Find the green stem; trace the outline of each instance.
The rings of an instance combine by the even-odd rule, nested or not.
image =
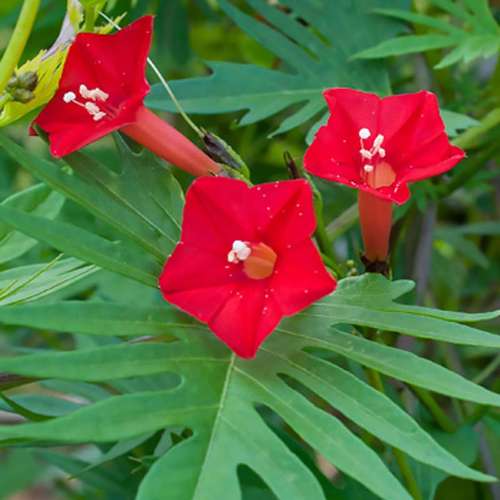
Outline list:
[[[319,208],[316,212],[317,225],[315,235],[315,237],[322,255],[323,253],[327,258],[328,264],[334,272],[337,278],[341,278],[341,272],[339,268],[336,264],[336,257],[333,251],[333,244],[328,235],[325,228],[322,212]]]
[[[334,240],[345,232],[353,226],[359,218],[358,207],[357,203],[355,203],[343,212],[337,217],[327,226],[326,231],[329,237]]]
[[[419,399],[426,407],[432,415],[436,421],[443,430],[447,432],[452,433],[456,431],[456,425],[441,408],[437,403],[430,393],[426,390],[415,386],[410,386]]]
[[[471,158],[464,161],[459,170],[452,178],[449,182],[441,184],[438,189],[439,196],[443,198],[449,195],[462,186],[480,170],[484,167],[485,162],[492,158],[499,148],[499,146],[495,141],[492,145],[477,153]]]
[[[85,16],[84,31],[87,32],[93,32],[95,24],[96,18],[96,10],[94,6],[89,6],[85,7]]]
[[[459,360],[458,354],[455,349],[451,344],[444,343],[440,343],[438,347],[442,354],[445,366],[449,369],[463,376],[464,375],[464,371]],[[466,407],[464,403],[455,398],[450,399],[458,422],[463,422],[466,412]]]
[[[500,108],[495,108],[486,115],[477,126],[471,128],[461,134],[454,140],[454,144],[464,149],[466,149],[474,146],[479,138],[485,133],[500,124]]]
[[[488,365],[473,379],[473,383],[480,384],[486,379],[495,372],[500,365],[500,353],[495,357],[494,357]]]
[[[401,473],[409,492],[415,500],[423,500],[423,497],[405,454],[396,448],[391,448]],[[382,378],[379,372],[370,368],[366,368],[366,372],[370,383],[373,387],[383,394],[385,394],[385,391]]]
[[[322,252],[329,257],[329,259],[333,261],[335,260],[335,256],[333,252],[333,245],[330,239],[327,234],[325,229],[323,217],[321,213],[316,213],[317,224],[316,233],[315,235],[319,246]]]
[[[489,406],[485,406],[481,405],[482,406],[477,406],[469,416],[465,419],[466,423],[470,425],[474,425],[478,422],[489,412],[490,408]]]
[[[11,78],[20,59],[30,34],[39,8],[41,0],[24,0],[22,8],[15,27],[6,49],[0,63],[0,94],[4,90],[9,79]]]
[[[12,100],[12,96],[8,93],[6,92],[2,95],[0,95],[0,112],[2,109],[6,104]]]
[[[397,463],[403,477],[410,493],[415,500],[423,500],[423,496],[420,490],[417,482],[411,469],[406,457],[404,453],[394,447],[392,450]]]
[[[385,391],[383,383],[382,378],[379,372],[375,370],[370,368],[371,369],[367,369],[367,374],[370,384],[376,389],[380,392],[385,394]]]

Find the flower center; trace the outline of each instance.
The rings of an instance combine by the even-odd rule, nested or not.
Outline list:
[[[239,240],[235,240],[227,256],[227,262],[237,264],[243,261],[243,269],[246,275],[252,279],[264,279],[270,277],[274,270],[275,264],[277,259],[277,255],[272,248],[261,242],[257,244],[253,244]]]
[[[360,146],[360,153],[363,163],[362,172],[362,176],[367,184],[371,187],[376,189],[392,185],[396,178],[396,175],[391,165],[383,159],[386,157],[386,151],[382,146],[385,138],[382,134],[378,134],[374,140],[370,149],[365,148],[365,141],[371,137],[371,131],[367,128],[362,128],[359,130]]]
[[[68,104],[72,103],[85,109],[92,117],[94,121],[99,121],[110,113],[111,109],[107,109],[107,112],[103,111],[99,105],[95,103],[98,102],[105,103],[109,97],[107,93],[98,88],[88,89],[83,83],[79,87],[79,93],[82,98],[87,100],[83,102],[78,100],[75,92],[69,91],[64,94],[63,98],[64,102]]]

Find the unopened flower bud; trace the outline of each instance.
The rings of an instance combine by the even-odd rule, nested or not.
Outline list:
[[[24,89],[31,91],[35,90],[38,83],[38,76],[35,72],[31,71],[26,72],[21,74],[17,77],[18,82],[18,86]]]
[[[244,177],[249,178],[249,172],[248,168],[241,157],[236,153],[232,147],[219,137],[213,133],[209,132],[204,132],[202,139],[204,143],[207,153],[214,161],[219,162],[241,173]],[[218,175],[224,174],[224,170]],[[225,172],[229,174],[231,172]]]
[[[8,80],[7,85],[7,90],[13,89],[18,87],[19,83],[19,80],[16,74],[15,74]]]
[[[32,100],[34,96],[33,92],[27,89],[19,88],[15,88],[11,93],[13,100],[19,102],[23,103],[27,103]]]

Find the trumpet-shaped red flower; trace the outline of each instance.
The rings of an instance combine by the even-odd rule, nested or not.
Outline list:
[[[383,199],[401,204],[407,201],[410,195],[407,184],[441,174],[450,169],[464,157],[464,152],[459,148],[450,144],[440,114],[436,96],[432,92],[424,91],[381,98],[376,95],[346,88],[333,88],[324,93],[331,114],[327,125],[320,128],[304,159],[306,169],[312,174],[362,190]]]
[[[145,16],[118,32],[110,35],[79,33],[70,48],[58,88],[52,99],[33,122],[49,135],[51,153],[57,157],[62,157],[91,143],[116,130],[120,130],[164,159],[195,175],[219,172],[219,166],[179,132],[143,106],[143,101],[150,88],[144,76],[152,37],[153,16]]]
[[[294,314],[335,289],[336,282],[327,271],[311,238],[316,225],[312,202],[312,192],[307,182],[302,180],[274,182],[250,188],[242,181],[217,177],[204,177],[196,180],[187,193],[181,240],[165,265],[159,284],[165,299],[208,325],[214,333],[238,355],[245,358],[253,357],[260,345],[277,325],[283,316]]]
[[[408,184],[440,174],[450,169],[464,157],[464,152],[459,148],[450,144],[440,114],[436,96],[428,91],[380,98],[376,95],[346,88],[333,88],[324,93],[331,115],[327,124],[320,128],[304,159],[305,168],[312,174],[359,189],[359,207],[361,226],[366,252],[365,257],[370,262],[385,261],[387,257],[392,216],[392,202],[399,204],[406,202],[410,195]]]

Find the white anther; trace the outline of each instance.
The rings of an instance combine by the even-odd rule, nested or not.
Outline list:
[[[233,251],[237,252],[247,247],[247,246],[243,241],[239,240],[235,240],[233,243],[232,247]]]
[[[81,84],[79,88],[79,92],[82,97],[86,99],[90,98],[89,97],[89,89],[83,84]]]
[[[373,171],[374,169],[374,167],[372,165],[366,164],[363,168],[366,173],[369,173]]]
[[[233,263],[237,263],[237,262],[246,260],[251,254],[251,249],[248,244],[240,240],[235,240],[232,245],[232,250],[228,254],[227,258],[228,262]]]
[[[109,94],[97,88],[95,89],[94,90],[94,94],[98,100],[105,101],[109,98]]]
[[[363,158],[368,160],[372,159],[372,153],[369,151],[363,148],[361,150],[360,148],[360,153]]]
[[[75,100],[76,98],[76,94],[73,92],[69,91],[64,94],[63,99],[65,103],[69,103]]]
[[[85,105],[86,110],[92,115],[96,115],[101,112],[100,108],[98,106],[91,102],[86,102]]]
[[[93,119],[94,121],[98,121],[105,117],[106,115],[107,114],[101,111],[93,115]]]
[[[359,137],[364,140],[369,138],[371,135],[371,133],[369,129],[365,128],[361,128],[359,131]]]
[[[382,134],[378,134],[373,143],[373,148],[376,150],[378,150],[382,144],[384,140],[384,136]]]
[[[106,101],[110,95],[98,88],[92,89],[88,89],[85,84],[81,84],[79,88],[79,92],[82,97],[86,99],[91,99],[94,101],[100,100],[101,101]]]
[[[378,153],[381,158],[384,158],[386,156],[386,152],[384,148],[379,148]]]

